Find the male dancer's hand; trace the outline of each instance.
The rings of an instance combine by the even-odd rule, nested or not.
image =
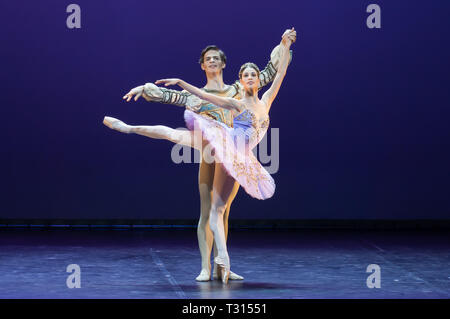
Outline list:
[[[144,92],[144,87],[145,86],[141,85],[130,90],[123,98],[124,99],[128,102],[135,96],[134,99],[136,102],[139,98],[139,97],[144,95],[144,98],[148,101]]]
[[[288,46],[296,41],[296,32],[293,28],[285,31],[282,36],[282,43],[283,43]]]
[[[288,29],[283,33],[282,38],[282,39],[287,41],[288,40],[292,42],[290,43],[294,43],[296,40],[296,36],[297,36],[296,32],[294,28],[290,29]]]

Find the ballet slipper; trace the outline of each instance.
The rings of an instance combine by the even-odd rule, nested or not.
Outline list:
[[[209,271],[206,269],[202,269],[200,273],[196,278],[196,281],[198,281],[202,282],[211,280],[211,276]]]
[[[124,133],[129,133],[131,132],[131,128],[123,122],[115,118],[111,117],[105,116],[103,122],[103,124],[110,128],[118,131]]]

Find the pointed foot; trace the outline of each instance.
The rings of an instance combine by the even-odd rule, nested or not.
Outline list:
[[[131,132],[131,128],[128,125],[121,121],[115,118],[111,117],[105,116],[103,122],[103,124],[111,129],[113,129],[123,133],[129,133]]]
[[[244,277],[239,275],[235,273],[230,270],[229,279],[230,280],[244,280]],[[222,279],[220,275],[217,271],[215,273],[214,271],[213,278],[215,280],[220,280]]]

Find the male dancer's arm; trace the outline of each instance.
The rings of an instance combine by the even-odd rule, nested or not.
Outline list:
[[[148,83],[134,88],[127,93],[123,98],[129,101],[134,97],[135,102],[142,96],[146,100],[150,102],[155,102],[159,103],[168,104],[184,107],[194,110],[199,109],[205,102],[200,99],[196,96],[186,91],[180,91],[159,87],[152,83]]]
[[[272,50],[270,59],[266,66],[260,73],[260,82],[259,89],[260,89],[268,84],[273,81],[277,72],[280,61],[281,56],[280,54],[281,50],[280,49],[280,45],[278,45]],[[292,50],[290,50],[290,56],[289,63],[291,62],[292,58]]]
[[[279,62],[277,73],[273,82],[271,86],[262,96],[261,100],[266,106],[266,110],[268,114],[269,111],[273,101],[277,95],[279,91],[282,82],[286,74],[287,68],[289,64],[290,52],[290,47],[293,43],[292,38],[288,35],[295,32],[294,28],[290,29],[292,30],[288,30],[283,34],[281,43],[280,44],[280,64]]]
[[[201,100],[196,96],[184,90],[180,91],[159,87],[152,83],[146,83],[145,85],[139,86],[131,90],[123,98],[129,101],[134,96],[135,101],[141,96],[149,102],[156,102],[166,104],[170,104],[195,110],[199,110],[202,106],[208,104],[208,102]],[[280,45],[278,45],[272,50],[269,62],[266,66],[260,73],[260,82],[259,89],[260,89],[274,80],[278,67],[280,59]],[[230,97],[240,98],[241,85],[238,79],[232,86],[227,95]],[[296,32],[291,34],[292,43],[296,41]],[[292,59],[292,51],[290,51],[290,55],[289,64]]]

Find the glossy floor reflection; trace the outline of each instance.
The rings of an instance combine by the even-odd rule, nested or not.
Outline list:
[[[200,271],[200,257],[195,229],[164,230],[17,230],[1,229],[0,234],[0,298],[150,298],[155,299],[196,298],[313,298],[450,298],[450,235],[444,231],[327,231],[323,230],[275,231],[230,230],[229,249],[233,271],[245,277],[245,281],[230,281],[228,285],[223,285],[220,281],[196,282],[195,278]],[[78,264],[81,270],[81,288],[69,289],[65,282],[69,275],[66,271],[68,264]],[[366,269],[369,264],[379,264],[381,272],[381,288],[368,288],[366,282],[368,275]]]

